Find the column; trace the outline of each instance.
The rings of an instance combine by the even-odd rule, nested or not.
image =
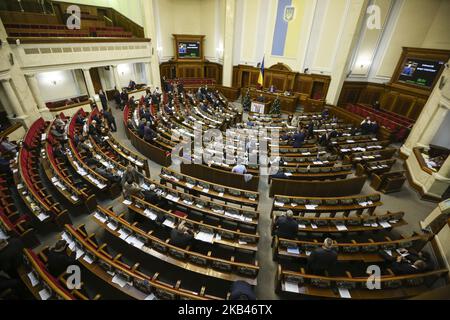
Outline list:
[[[437,174],[441,177],[445,178],[450,179],[450,157],[449,155],[440,169]]]
[[[443,105],[439,105],[433,115],[430,119],[427,126],[426,126],[425,130],[423,130],[421,135],[418,141],[417,145],[423,147],[428,147],[430,143],[433,139],[440,127],[445,118],[446,114],[449,111]],[[446,133],[441,133],[444,134]]]
[[[10,103],[13,112],[16,116],[16,118],[21,119],[26,119],[27,117],[15,93],[13,88],[12,87],[9,79],[2,79],[1,81],[7,97]]]
[[[225,7],[225,17],[224,40],[223,67],[223,75],[222,84],[225,86],[232,86],[233,57],[234,30],[236,0],[226,0]]]
[[[336,58],[333,67],[332,65],[331,80],[326,99],[326,102],[332,105],[337,105],[340,93],[350,67],[350,65],[352,58],[352,48],[356,45],[361,27],[365,17],[366,0],[355,0],[350,2],[350,7],[346,17],[346,21],[339,47],[336,54]]]
[[[147,80],[147,86],[151,86],[153,82],[152,79],[151,63],[149,62],[144,62],[145,67],[145,71]]]
[[[7,114],[8,119],[9,118],[13,118],[14,113],[15,114],[14,110],[12,110],[10,103],[6,94],[2,86],[0,86],[0,102],[1,104],[4,108]]]
[[[45,119],[50,120],[52,117],[50,111],[45,104],[45,103],[42,99],[40,89],[35,74],[25,74],[26,80],[30,88],[33,97],[38,107],[38,110]]]
[[[157,42],[157,36],[155,24],[155,14],[153,8],[154,4],[154,0],[141,0],[143,14],[144,28],[145,37],[151,39],[151,45],[149,54],[150,60],[151,78],[153,86],[161,88],[161,79],[159,67],[159,58],[157,54],[157,50],[156,46]]]
[[[92,99],[96,99],[95,98],[96,93],[94,87],[89,70],[91,69],[87,68],[86,69],[82,69],[85,80],[88,93],[88,94]]]
[[[117,65],[113,65],[112,68],[114,83],[114,84],[117,89],[117,90],[121,91],[122,85],[121,87],[120,80],[118,72],[118,68]]]

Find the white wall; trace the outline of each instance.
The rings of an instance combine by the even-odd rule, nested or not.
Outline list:
[[[375,4],[380,7],[381,29],[370,30],[364,26],[360,31],[360,38],[358,44],[353,51],[352,74],[348,80],[375,82],[381,83],[389,81],[400,57],[402,52],[402,47],[413,47],[435,49],[445,49],[450,50],[450,38],[448,34],[450,27],[450,19],[448,19],[448,13],[450,9],[450,1],[446,0],[370,0],[368,4]]]
[[[444,120],[433,139],[432,138],[431,144],[432,144],[450,149],[450,112],[447,112]]]
[[[63,71],[56,71],[39,73],[36,75],[41,93],[42,97],[45,102],[64,99],[74,97],[83,94],[80,89],[78,85],[75,77],[73,71],[69,70],[65,70]]]
[[[156,26],[158,37],[157,44],[160,49],[160,59],[165,62],[174,56],[174,51],[173,34],[182,34],[205,35],[204,46],[204,52],[205,58],[211,61],[217,61],[222,57],[219,57],[217,49],[223,46],[224,19],[225,11],[224,0],[156,0],[154,9],[156,16]]]
[[[128,86],[130,80],[134,80],[137,83],[147,83],[145,72],[145,67],[143,63],[138,63],[134,64],[119,64],[118,67],[118,71],[120,83],[122,87]]]

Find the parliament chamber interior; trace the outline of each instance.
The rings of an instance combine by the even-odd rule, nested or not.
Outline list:
[[[450,300],[450,36],[450,0],[67,0],[1,0],[0,9],[0,300],[405,300]]]

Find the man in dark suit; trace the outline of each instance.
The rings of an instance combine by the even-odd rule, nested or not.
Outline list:
[[[17,238],[11,238],[7,240],[0,240],[0,269],[6,272],[9,276],[14,277],[18,277],[17,271],[18,267],[22,265],[23,261],[22,259],[23,255],[22,253],[24,246],[21,240]]]
[[[302,128],[302,130],[294,134],[293,139],[294,140],[293,144],[293,148],[300,148],[303,144],[306,137],[304,130]]]
[[[47,261],[48,267],[48,271],[55,277],[57,277],[67,270],[68,266],[76,264],[76,260],[72,257],[68,256],[65,251],[68,244],[63,240],[58,240],[52,248],[50,248],[47,254],[48,262]]]
[[[107,120],[109,128],[111,129],[111,131],[115,132],[117,131],[117,127],[115,119],[110,109],[108,109],[104,111],[104,118]]]
[[[128,89],[133,90],[137,89],[136,88],[136,84],[135,81],[131,80],[130,81],[128,85]]]
[[[420,273],[425,271],[431,269],[426,254],[425,255],[421,252],[411,252],[406,249],[400,249],[400,255],[396,256],[389,254],[385,251],[380,251],[380,254],[390,265],[391,270],[393,271],[395,275],[404,275]]]
[[[170,244],[174,245],[178,247],[185,248],[192,243],[194,237],[192,231],[184,225],[184,222],[181,222],[177,227],[177,228],[172,229],[171,233],[170,234]]]
[[[274,227],[275,227],[274,233],[280,238],[293,239],[296,237],[298,230],[298,224],[294,218],[293,217],[293,211],[291,210],[286,211],[288,212],[283,213],[276,219]]]
[[[258,102],[265,102],[265,99],[263,95],[261,94],[260,94],[257,99]]]
[[[252,289],[251,284],[250,286],[247,282],[240,280],[236,280],[233,284],[230,291],[230,300],[256,300],[256,296]]]
[[[397,275],[406,275],[420,273],[425,271],[427,267],[427,264],[422,260],[417,260],[413,263],[410,261],[401,256],[399,256],[396,261],[393,262],[391,266],[392,271]]]
[[[330,271],[331,268],[336,264],[338,255],[336,250],[333,248],[334,242],[331,238],[326,238],[324,241],[323,246],[312,251],[308,258],[307,265],[308,272],[313,274],[320,275],[324,275],[326,271]]]
[[[108,108],[108,103],[106,94],[102,91],[104,90],[99,90],[99,96],[103,110],[109,109]]]

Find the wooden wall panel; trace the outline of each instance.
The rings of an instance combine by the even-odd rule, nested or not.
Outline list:
[[[160,64],[160,69],[161,77],[165,76],[167,79],[178,78],[201,78],[214,79],[218,84],[222,83],[222,65],[206,61],[204,62],[181,62],[169,61]]]
[[[264,88],[269,88],[272,84],[280,91],[291,91],[294,93],[301,93],[307,95],[310,99],[314,85],[317,88],[321,87],[322,97],[326,96],[331,78],[327,76],[312,74],[303,74],[293,71],[286,65],[279,63],[265,69],[265,75]],[[259,68],[246,65],[233,66],[233,86],[239,88],[244,88],[250,86],[257,86],[257,81],[259,74]]]
[[[416,120],[420,114],[428,98],[428,95],[419,94],[415,91],[409,91],[404,89],[400,89],[389,84],[383,84],[347,81],[344,84],[339,97],[338,105],[344,106],[348,103],[357,103],[373,105],[378,100],[382,109],[393,112],[411,119]]]

